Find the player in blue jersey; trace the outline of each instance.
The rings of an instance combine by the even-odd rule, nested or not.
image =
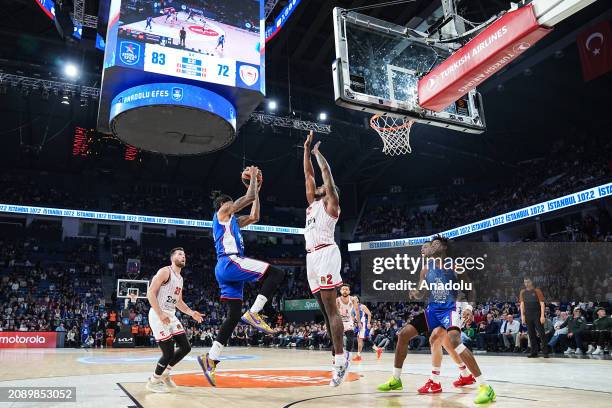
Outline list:
[[[217,256],[217,264],[215,268],[215,275],[218,282],[221,294],[221,300],[228,305],[228,314],[221,326],[217,337],[208,353],[198,357],[198,361],[204,372],[206,378],[212,386],[216,386],[215,373],[220,356],[232,333],[240,320],[267,334],[273,334],[272,330],[259,314],[268,300],[272,298],[274,292],[278,289],[284,278],[284,272],[268,263],[250,258],[244,257],[244,245],[240,228],[258,222],[260,213],[258,167],[252,166],[246,169],[250,177],[250,182],[246,194],[235,201],[229,196],[224,194],[219,194],[214,198],[213,235]],[[243,290],[245,282],[255,282],[263,280],[260,292],[250,309],[241,316],[243,301]],[[251,205],[250,215],[236,216],[238,212]]]
[[[148,29],[152,30],[152,16],[148,16],[146,20],[146,23],[145,30]]]
[[[223,53],[225,40],[225,35],[221,35],[218,39],[217,46],[215,48],[216,51],[220,46]]]
[[[355,328],[356,333],[358,342],[358,349],[357,356],[351,361],[357,362],[362,361],[361,353],[363,349],[364,341],[370,337],[371,317],[371,313],[368,307],[362,303],[358,303],[359,317],[359,321],[361,322],[361,326]],[[356,301],[359,302],[359,299],[355,296]]]
[[[495,400],[496,395],[491,386],[486,383],[478,365],[471,351],[461,342],[461,329],[463,325],[463,319],[471,319],[471,308],[458,300],[458,291],[441,288],[435,288],[435,286],[458,281],[456,272],[446,265],[447,261],[448,239],[438,236],[432,240],[425,254],[428,262],[424,275],[424,279],[430,289],[428,305],[425,314],[429,330],[431,334],[430,343],[439,349],[438,360],[434,364],[432,371],[432,376],[426,384],[419,389],[419,393],[441,392],[441,385],[436,381],[439,370],[442,355],[440,345],[444,343],[458,355],[459,361],[464,362],[479,386],[479,392],[474,402],[478,404],[491,402]],[[434,352],[431,357],[436,357]]]
[[[463,362],[472,374],[479,385],[479,393],[474,402],[478,404],[494,401],[496,396],[491,386],[486,384],[472,353],[461,343],[461,328],[464,321],[472,319],[471,308],[464,302],[457,302],[457,291],[434,288],[435,285],[457,280],[457,274],[452,269],[446,268],[445,261],[447,257],[448,241],[444,238],[437,236],[430,243],[423,245],[422,254],[427,258],[427,265],[422,269],[419,287],[424,280],[430,288],[428,305],[424,313],[418,315],[398,333],[398,342],[395,355],[394,373],[389,381],[379,386],[378,391],[402,390],[402,384],[400,378],[402,367],[406,356],[408,342],[418,333],[430,332],[430,343],[432,347],[432,376],[425,385],[419,389],[419,393],[441,393],[441,384],[436,381],[442,357],[442,344],[462,370],[462,375],[467,374]],[[454,386],[461,386],[466,385],[463,381],[455,381]]]

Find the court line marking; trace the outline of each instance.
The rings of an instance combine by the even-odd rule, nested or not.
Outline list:
[[[411,392],[388,393],[378,392],[372,392],[368,393],[361,393],[341,394],[322,396],[314,397],[296,401],[292,402],[286,405],[281,408],[289,408],[301,403],[321,399],[339,397],[353,396],[358,395],[386,395],[391,396],[399,394],[403,396],[414,397],[418,397],[422,394],[415,394]],[[536,402],[540,402],[540,400],[526,398],[505,396],[497,394],[497,397],[519,400]],[[467,395],[461,393],[443,392],[438,394],[459,395]]]
[[[138,401],[131,393],[127,391],[127,389],[122,386],[121,383],[116,383],[119,388],[130,398],[137,408],[144,408]]]
[[[523,385],[537,387],[541,387],[561,389],[572,390],[576,391],[593,392],[598,393],[611,394],[612,396],[612,392],[608,391],[594,390],[562,386],[544,385],[536,384],[522,383],[505,380],[489,380],[488,381],[493,383],[497,382],[498,383],[504,383],[516,385]],[[415,375],[428,376],[423,374],[407,372],[403,372],[402,374]],[[366,372],[381,372],[388,373],[388,371],[382,370],[370,370]],[[446,378],[451,378],[450,376]]]

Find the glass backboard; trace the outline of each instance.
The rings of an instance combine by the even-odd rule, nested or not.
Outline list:
[[[334,12],[336,59],[333,67],[336,103],[347,108],[376,113],[410,117],[418,122],[450,128],[466,132],[479,133],[485,130],[484,115],[480,95],[475,91],[470,92],[441,112],[434,112],[421,108],[418,103],[418,80],[451,55],[452,50],[447,46],[435,43],[404,27],[365,15],[336,8]]]

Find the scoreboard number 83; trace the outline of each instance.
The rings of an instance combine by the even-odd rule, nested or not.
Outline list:
[[[151,54],[152,60],[150,61],[154,64],[165,65],[166,59],[166,55],[163,53],[154,52]]]

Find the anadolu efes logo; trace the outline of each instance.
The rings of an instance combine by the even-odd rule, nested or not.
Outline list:
[[[128,41],[122,41],[120,44],[120,51],[119,55],[121,62],[127,65],[135,65],[139,62],[140,56],[140,48],[141,50],[140,44],[134,42]]]
[[[248,65],[242,65],[239,70],[239,75],[242,81],[248,86],[252,86],[256,84],[259,78],[259,71],[256,67]]]

